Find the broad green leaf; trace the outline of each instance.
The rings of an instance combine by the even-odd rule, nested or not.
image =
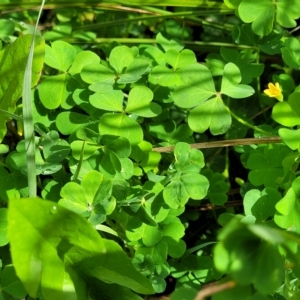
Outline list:
[[[55,69],[57,69],[64,72],[67,72],[74,60],[76,56],[76,49],[70,44],[66,42],[62,41],[56,41],[51,44],[51,47],[47,45],[46,44],[45,51],[45,63],[51,67]]]
[[[299,59],[300,51],[300,44],[297,38],[287,38],[284,42],[284,47],[283,47],[280,49],[282,53],[282,57],[284,61],[288,66],[292,68],[299,69],[300,65],[300,57]]]
[[[139,80],[146,71],[148,68],[149,64],[146,60],[140,59],[134,59],[128,66],[126,69],[126,72],[120,75],[120,77],[117,81],[117,83],[122,84],[133,83]]]
[[[299,99],[300,93],[296,91],[290,95],[287,102],[284,102],[286,101],[276,103],[272,111],[272,118],[278,123],[285,126],[290,127],[297,125],[300,125],[300,104],[299,106],[300,101]]]
[[[4,268],[1,275],[1,281],[2,291],[3,291],[17,298],[25,298],[27,293],[22,283],[18,277],[17,277],[15,269],[12,264],[7,264]]]
[[[81,79],[85,82],[92,84],[101,83],[105,86],[106,85],[111,85],[111,88],[115,82],[114,77],[115,79],[115,73],[110,69],[98,63],[90,63],[92,64],[85,65],[81,71],[80,73]]]
[[[234,64],[233,63],[229,63],[225,65],[222,80],[221,89],[220,93],[227,95],[232,98],[245,98],[250,96],[254,94],[254,90],[251,86],[240,84],[241,80],[241,76],[239,68]]]
[[[254,279],[254,285],[258,291],[263,294],[267,294],[271,293],[279,288],[283,284],[285,275],[285,270],[284,266],[285,264],[285,260],[283,256],[279,252],[278,248],[269,243],[265,243],[264,245],[260,247],[259,252],[259,258],[257,264],[257,268]]]
[[[118,46],[114,48],[113,49],[109,56],[109,62],[111,66],[115,69],[118,75],[122,74],[127,67],[132,63],[134,59],[134,55],[132,50],[127,46]]]
[[[168,249],[167,243],[163,241],[160,241],[159,243],[152,247],[139,247],[136,252],[136,256],[137,254],[141,254],[145,256],[148,255],[150,255],[153,259],[156,265],[160,265],[164,263],[167,259]]]
[[[275,13],[276,9],[275,4],[270,0],[243,0],[239,6],[238,11],[239,15],[243,22],[248,23],[252,22],[252,28],[253,32],[260,36],[265,36],[271,33],[275,17]]]
[[[138,271],[142,274],[146,276],[153,274],[155,269],[155,264],[153,258],[149,255],[143,256],[145,255],[140,254],[136,254],[132,261],[133,263],[133,264]]]
[[[56,125],[58,129],[62,134],[67,135],[71,134],[74,131],[89,121],[90,117],[86,115],[74,112],[62,112],[57,116],[56,121]]]
[[[123,97],[124,99],[123,92],[120,90],[112,90],[112,91],[104,93],[95,93],[89,97],[90,102],[94,107],[108,111],[113,111],[122,112],[123,110]]]
[[[243,0],[239,6],[238,11],[241,19],[246,23],[252,23],[252,29],[257,35],[264,36],[270,34],[273,28],[274,22],[276,16],[276,20],[281,26],[289,28],[296,26],[296,22],[295,19],[299,18],[300,14],[300,5],[299,1],[295,0],[279,0],[275,3],[271,0]]]
[[[143,237],[144,233],[144,229],[146,225],[146,224],[142,222],[139,218],[135,217],[131,217],[126,227],[126,237],[131,241],[137,241],[141,239]]]
[[[189,195],[187,191],[183,182],[179,179],[173,179],[165,188],[163,191],[163,196],[166,203],[170,208],[172,208],[176,209],[184,206],[187,202],[189,198]]]
[[[61,105],[66,102],[67,98],[70,94],[70,93],[67,88],[67,85],[71,77],[69,75],[65,73],[66,74],[58,74],[60,75],[46,77],[40,84],[38,90],[40,99],[45,108],[52,110],[57,108]]]
[[[283,159],[292,151],[285,146],[279,146],[278,148],[274,147],[274,149],[264,149],[264,153],[259,152],[259,150],[251,153],[245,166],[251,170],[248,176],[251,183],[255,186],[265,185],[265,187],[272,187],[276,189],[280,184],[280,179],[284,176],[284,172],[282,164]]]
[[[13,34],[15,30],[15,25],[13,20],[7,19],[1,19],[0,22],[0,38],[3,40],[8,42],[9,41],[8,36],[13,35]]]
[[[72,212],[49,201],[37,201],[35,199],[10,200],[8,216],[9,224],[8,231],[11,247],[12,259],[18,276],[31,296],[35,297],[40,283],[45,299],[65,299],[66,293],[63,288],[65,273],[65,264],[86,275],[128,287],[139,293],[146,294],[152,294],[153,290],[148,280],[135,270],[130,260],[117,243],[109,240],[102,239],[95,229],[85,220],[77,214]],[[52,231],[54,223],[56,230]],[[21,226],[23,230],[19,231]]]
[[[22,94],[22,85],[30,47],[32,39],[32,35],[25,35],[18,38],[10,45],[0,52],[0,63],[1,67],[0,72],[0,109],[8,112],[13,113],[15,109],[15,104]],[[41,74],[44,60],[44,48],[45,46],[44,41],[39,35],[35,39],[35,44],[32,69],[32,79],[31,86],[35,86],[37,84]],[[2,141],[7,131],[5,123],[10,118],[6,115],[0,112],[0,141]]]
[[[232,63],[237,66],[241,74],[241,80],[236,82],[237,84],[241,82],[245,84],[251,83],[253,79],[258,77],[262,74],[264,69],[264,65],[260,64],[254,63],[256,57],[253,54],[251,58],[251,52],[246,52],[246,50],[240,52],[235,49],[227,48],[222,46],[220,51],[222,56],[226,62]],[[236,70],[231,73],[238,73],[238,71]],[[240,88],[245,88],[245,86],[240,86]],[[235,75],[236,79],[239,77]],[[223,66],[222,70],[225,67]],[[230,74],[228,77],[230,78]]]
[[[84,217],[90,218],[88,219],[93,225],[97,225],[105,221],[107,215],[111,214],[115,208],[116,203],[115,199],[111,195],[111,191],[112,185],[111,180],[104,178],[102,174],[96,171],[90,171],[83,176],[82,180],[81,185],[74,182],[68,182],[62,189],[60,194],[62,198],[59,202],[59,204],[75,212],[80,214]]]
[[[193,64],[197,62],[196,59],[194,52],[190,50],[186,49],[185,49],[180,52],[174,49],[169,49],[165,54],[165,59],[168,64],[171,65],[174,70],[176,70],[184,67],[188,65]]]
[[[299,152],[300,150],[300,129],[296,130],[293,130],[285,128],[280,128],[278,132],[280,137],[281,137],[284,142],[290,149],[294,150],[298,149]]]
[[[7,201],[10,199],[20,198],[20,194],[15,183],[16,183],[13,177],[13,174],[9,173],[3,166],[0,166],[0,197],[3,201]]]
[[[189,173],[187,174],[183,174],[181,177],[181,181],[183,184],[191,199],[198,200],[203,199],[207,194],[208,189],[209,185],[207,178],[199,174]]]
[[[216,92],[212,76],[209,70],[206,66],[199,64],[192,64],[182,69],[181,74],[181,79],[185,85],[182,85],[176,88],[174,92],[174,103],[180,107],[189,108],[193,107],[210,98],[216,94]]]
[[[202,171],[201,170],[201,174],[205,176],[209,181],[209,186],[208,197],[213,204],[218,205],[223,205],[227,202],[228,196],[227,194],[229,189],[229,186],[226,180],[225,176],[217,172],[214,172],[210,169],[206,169]]]
[[[142,239],[144,245],[148,247],[151,247],[157,244],[161,239],[162,235],[161,231],[158,227],[146,225],[144,228],[144,231]]]
[[[105,113],[101,118],[99,124],[99,131],[101,135],[107,134],[124,137],[128,139],[131,145],[136,145],[142,141],[143,137],[143,132],[140,126],[136,121],[129,117],[124,114],[118,113],[112,114],[114,113]]]
[[[83,160],[89,159],[88,158],[91,156],[99,149],[99,146],[97,145],[90,144],[86,142],[82,141],[74,141],[71,143],[72,155],[75,159],[79,161],[81,158],[81,156]]]
[[[96,53],[89,51],[83,51],[79,53],[78,53],[75,58],[70,69],[69,70],[69,74],[73,76],[74,75],[80,73],[81,73],[82,69],[87,65],[94,64],[99,64],[100,62],[100,58]]]
[[[8,244],[9,241],[7,235],[8,220],[7,219],[7,209],[5,208],[0,208],[0,245],[1,247],[7,244]]]
[[[188,173],[199,173],[200,169],[204,167],[204,158],[203,154],[200,150],[196,149],[191,149],[190,145],[186,143],[180,142],[176,144],[174,151],[175,161],[176,170]]]
[[[246,216],[251,215],[255,217],[257,222],[263,222],[268,218],[274,216],[275,212],[275,207],[276,203],[280,200],[281,194],[276,190],[272,188],[265,188],[262,192],[258,190],[254,189],[251,190],[246,193],[244,199],[244,208]]]
[[[192,135],[193,131],[191,130],[187,124],[182,124],[178,126],[177,126],[175,121],[173,120],[164,120],[163,122],[155,123],[154,122],[149,124],[147,128],[147,131],[153,136],[164,141],[161,145],[167,146],[170,145],[176,145],[176,143],[181,142],[192,143],[193,141]]]
[[[153,98],[153,92],[148,88],[144,86],[136,86],[131,89],[129,93],[128,100],[126,108],[126,112],[135,114],[139,116],[148,117],[154,117],[160,114],[162,110],[161,109],[161,108],[158,104],[151,102]]]
[[[177,86],[182,83],[180,79],[180,73],[173,70],[164,66],[158,65],[153,68],[150,75],[149,79],[152,83],[153,78],[160,86],[167,87]]]
[[[231,116],[230,114],[224,105],[222,99],[218,97],[215,97],[211,99],[200,104],[191,111],[188,118],[188,123],[190,127],[193,131],[202,133],[203,132],[210,128],[211,133],[214,135],[222,134],[226,132],[229,128],[231,124]]]
[[[181,43],[174,40],[173,39],[169,40],[164,37],[161,33],[158,33],[156,37],[156,41],[163,49],[166,53],[169,50],[174,49],[178,51],[181,51],[184,47]]]
[[[47,162],[51,162],[56,163],[60,162],[66,158],[70,152],[70,146],[66,140],[62,139],[59,138],[59,136],[58,132],[54,131],[50,131],[47,135],[48,136],[44,136],[41,142],[42,149],[44,158]]]
[[[102,144],[106,147],[103,149],[105,149],[114,153],[120,158],[126,158],[130,155],[131,151],[131,146],[128,140],[129,139],[127,139],[123,137],[107,136],[103,135],[101,139],[101,144]]]

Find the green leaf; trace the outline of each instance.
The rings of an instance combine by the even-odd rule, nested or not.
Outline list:
[[[278,249],[269,243],[265,243],[264,245],[259,248],[259,258],[257,264],[257,268],[254,279],[254,285],[259,292],[266,295],[276,290],[283,284],[285,275],[285,271],[284,264],[285,266],[285,261],[284,257],[280,254]]]
[[[142,240],[145,246],[150,247],[154,246],[155,245],[161,240],[162,234],[159,228],[158,227],[146,225],[144,228],[144,232],[142,238]]]
[[[129,93],[128,100],[126,108],[126,112],[131,113],[133,113],[139,116],[148,117],[154,117],[160,114],[162,110],[161,109],[161,108],[158,104],[151,102],[153,98],[153,92],[148,88],[144,86],[136,86],[131,89]]]
[[[174,151],[175,161],[176,170],[188,173],[199,173],[200,169],[204,167],[204,158],[203,154],[200,150],[196,149],[191,149],[190,145],[186,143],[180,142],[176,144]]]
[[[9,223],[8,230],[13,263],[17,273],[31,297],[35,297],[40,283],[45,299],[64,299],[67,295],[63,288],[63,284],[65,276],[65,264],[73,269],[83,273],[87,276],[95,277],[101,280],[119,284],[132,289],[136,292],[144,294],[152,294],[153,290],[148,280],[135,270],[130,260],[125,254],[119,245],[113,241],[102,239],[95,229],[85,220],[77,214],[72,212],[49,201],[38,201],[34,199],[10,200],[8,216]],[[56,230],[52,231],[54,223]],[[22,227],[22,231],[18,230]]]
[[[290,149],[294,150],[298,149],[299,152],[300,150],[300,129],[296,130],[292,130],[284,128],[280,128],[278,132],[280,137],[281,137],[284,142]]]
[[[15,269],[13,265],[7,264],[4,268],[1,275],[1,281],[2,291],[3,291],[17,298],[22,298],[26,297],[26,291],[22,283],[18,277],[17,277]]]
[[[183,50],[180,52],[174,49],[169,49],[165,54],[165,59],[168,64],[175,70],[182,68],[188,65],[193,64],[197,62],[196,59],[195,53],[192,51],[187,49]]]
[[[192,64],[182,69],[181,74],[181,79],[185,85],[182,85],[176,88],[174,92],[174,103],[180,107],[186,108],[190,108],[195,106],[199,104],[212,97],[216,92],[212,76],[208,68],[203,65],[197,64]]]
[[[83,52],[78,53],[75,58],[70,69],[69,70],[69,74],[73,76],[74,75],[80,73],[81,73],[82,69],[87,65],[94,64],[99,64],[100,62],[100,57],[96,54],[94,52],[88,51],[81,51]]]
[[[161,241],[158,243],[153,247],[139,247],[136,252],[136,256],[137,254],[141,254],[145,256],[148,255],[150,255],[153,259],[156,265],[159,265],[165,263],[167,258],[168,250],[167,242]]]
[[[132,63],[134,59],[134,55],[132,50],[127,46],[116,46],[118,47],[114,47],[109,56],[109,61],[110,65],[114,68],[119,75],[123,73],[125,68],[126,68]]]
[[[300,67],[300,61],[299,57],[300,53],[300,42],[295,38],[287,38],[284,42],[284,47],[283,47],[280,49],[282,53],[282,57],[284,61],[288,66],[292,68],[299,69]]]
[[[281,199],[281,194],[276,190],[272,188],[265,188],[262,192],[258,190],[254,189],[251,190],[246,193],[244,199],[244,208],[246,216],[251,215],[255,217],[257,222],[263,222],[268,218],[274,216],[275,212],[275,206],[277,202]]]
[[[215,97],[211,99],[200,104],[191,111],[188,118],[188,123],[190,127],[193,131],[201,133],[205,131],[209,128],[212,134],[216,135],[225,133],[229,128],[231,124],[231,116],[230,114],[224,105],[222,99],[218,97]]]
[[[15,109],[15,104],[22,94],[23,83],[23,79],[27,62],[27,59],[32,40],[32,35],[25,35],[18,38],[10,45],[0,52],[0,63],[1,67],[0,72],[0,109],[8,112],[13,113]],[[35,86],[38,82],[42,71],[44,60],[44,49],[45,45],[42,37],[38,36],[35,39],[34,57],[32,67],[32,78],[31,87]],[[0,142],[2,141],[7,131],[5,123],[10,118],[6,115],[0,112]]]
[[[235,49],[228,48],[224,47],[221,47],[221,51],[220,49],[221,54],[225,61],[232,63],[236,66],[237,66],[241,74],[241,79],[237,83],[237,84],[241,82],[245,84],[248,84],[252,82],[253,78],[256,78],[262,75],[264,69],[264,65],[262,64],[253,63],[254,60],[255,62],[255,56],[245,50],[240,52]],[[238,76],[236,74],[239,72],[236,70],[231,72],[235,75],[236,79],[238,79]],[[243,86],[239,88],[245,88],[245,86]],[[225,67],[223,66],[222,70]],[[228,77],[230,78],[230,74]]]
[[[296,125],[300,125],[300,108],[299,104],[300,100],[299,99],[300,94],[299,92],[295,92],[291,94],[290,95],[287,102],[284,102],[286,101],[276,103],[272,111],[272,117],[276,122],[280,124],[288,127],[292,127]]]
[[[59,113],[56,119],[56,125],[58,129],[62,134],[67,135],[71,134],[73,132],[89,121],[90,117],[86,115],[74,112],[62,112],[60,113]]]
[[[300,5],[299,1],[295,0],[291,0],[287,2],[286,0],[279,0],[275,3],[271,0],[243,0],[239,6],[238,11],[241,19],[246,23],[252,23],[252,29],[256,34],[261,36],[265,36],[271,33],[275,19],[276,14],[276,20],[281,26],[289,28],[296,26],[296,22],[295,19],[299,18],[300,14]]]
[[[243,0],[239,6],[238,11],[239,15],[243,22],[248,23],[252,22],[252,28],[253,32],[260,36],[264,36],[270,34],[272,30],[275,17],[275,13],[276,9],[275,4],[270,0]]]
[[[83,216],[88,218],[92,225],[97,225],[105,221],[107,215],[111,214],[115,208],[116,202],[115,197],[114,199],[111,195],[112,182],[108,179],[104,178],[102,174],[96,171],[90,171],[84,175],[82,179],[81,186],[74,182],[68,182],[62,189],[60,194],[62,198],[59,202],[61,205]]]
[[[233,63],[229,63],[225,65],[223,75],[221,87],[221,93],[227,95],[232,98],[245,98],[250,96],[254,93],[254,89],[250,86],[242,84],[238,84],[241,82],[241,77],[239,68],[234,64]]]
[[[39,94],[40,99],[45,108],[52,110],[57,108],[61,105],[66,102],[67,98],[70,94],[70,93],[67,88],[67,85],[71,77],[68,74],[64,73],[66,74],[61,74],[59,75],[46,77],[41,83],[38,88]]]
[[[85,82],[92,84],[96,84],[102,83],[102,87],[106,86],[107,90],[103,91],[104,92],[108,91],[109,87],[112,89],[114,82],[115,74],[112,70],[108,68],[103,65],[96,63],[90,63],[92,64],[85,65],[81,71],[80,73],[81,79]],[[98,86],[97,90],[96,90],[92,88],[91,90],[100,92],[100,88]]]
[[[280,146],[277,148],[271,149],[265,148],[263,154],[258,150],[251,153],[245,166],[251,170],[248,176],[251,183],[255,186],[265,185],[265,187],[270,187],[277,188],[280,183],[280,179],[284,174],[282,163],[283,160],[290,151],[286,146]]]
[[[13,20],[7,19],[1,19],[0,22],[0,38],[5,41],[6,39],[7,41],[8,36],[13,35],[13,34],[15,31],[15,25]]]
[[[156,41],[164,50],[166,53],[169,50],[174,49],[178,51],[181,51],[184,47],[181,43],[174,40],[173,39],[169,40],[164,37],[161,33],[158,33],[156,37]]]
[[[143,140],[143,132],[140,126],[136,121],[129,117],[124,114],[118,113],[112,114],[114,113],[105,113],[101,118],[99,124],[99,131],[101,135],[107,134],[124,137],[128,139],[131,145],[136,145]]]
[[[7,209],[5,208],[0,208],[0,245],[1,247],[7,244],[8,244],[9,241],[7,235],[8,220],[7,219]]]
[[[199,174],[187,173],[189,174],[184,174],[181,176],[181,180],[191,199],[198,200],[203,199],[207,194],[208,189],[209,185],[207,178]]]
[[[124,99],[123,92],[120,90],[112,90],[112,91],[104,93],[96,93],[90,96],[89,98],[90,102],[94,107],[105,110],[109,111],[113,111],[122,112],[123,110],[123,97]]]
[[[51,44],[51,48],[50,46],[46,45],[45,50],[45,63],[51,67],[55,69],[57,69],[64,72],[67,72],[74,60],[76,56],[76,50],[73,46],[66,42],[62,41],[56,41]]]
[[[128,66],[126,69],[125,73],[121,74],[119,80],[118,78],[117,83],[122,84],[133,83],[139,80],[146,71],[148,68],[149,64],[146,60],[140,59],[134,59]]]
[[[168,68],[164,66],[159,65],[155,67],[151,70],[151,74],[149,78],[152,83],[153,79],[161,86],[168,87],[177,86],[181,84],[182,83],[180,79],[180,73]]]
[[[189,198],[189,195],[184,185],[181,181],[180,179],[173,179],[165,188],[163,191],[163,196],[166,204],[170,207],[176,209],[184,206],[187,202]]]

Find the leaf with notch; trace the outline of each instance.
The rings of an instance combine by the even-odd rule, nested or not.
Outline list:
[[[136,86],[131,89],[129,93],[128,100],[126,108],[126,112],[135,114],[139,116],[148,117],[154,117],[160,114],[162,110],[161,111],[161,107],[157,104],[153,102],[151,102],[153,98],[153,92],[148,87],[142,86]]]

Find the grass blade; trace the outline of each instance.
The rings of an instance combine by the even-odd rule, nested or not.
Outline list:
[[[34,126],[32,108],[31,90],[32,74],[32,65],[34,49],[34,44],[37,28],[41,14],[45,1],[43,0],[40,8],[39,13],[34,30],[32,41],[28,57],[27,64],[25,71],[23,83],[23,91],[22,95],[23,105],[23,118],[24,132],[25,144],[27,151],[26,150],[27,171],[28,181],[29,197],[33,198],[36,197],[37,192],[36,175],[35,152],[35,143]]]

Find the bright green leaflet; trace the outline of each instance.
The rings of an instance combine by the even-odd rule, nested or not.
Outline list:
[[[281,26],[289,28],[296,26],[295,19],[299,18],[300,14],[300,5],[299,1],[295,0],[277,0],[275,3],[271,0],[243,0],[239,6],[238,11],[241,19],[246,23],[252,23],[252,29],[257,35],[264,36],[270,34],[273,28],[274,22],[276,16],[276,20]]]
[[[101,118],[99,124],[99,131],[101,135],[107,134],[119,136],[127,138],[131,144],[131,145],[135,145],[139,143],[143,140],[143,132],[140,126],[136,121],[124,114],[118,113],[112,114],[114,113],[105,113]]]
[[[12,44],[0,52],[0,62],[1,66],[0,75],[0,109],[13,113],[15,109],[15,104],[22,94],[22,86],[23,78],[27,62],[27,59],[32,39],[32,35],[26,35],[20,37]],[[39,35],[35,39],[34,58],[32,68],[32,81],[31,86],[35,86],[37,84],[41,74],[44,60],[44,41]],[[2,141],[6,133],[6,128],[5,124],[8,118],[5,114],[0,114],[0,141]]]
[[[66,266],[79,270],[88,276],[120,284],[128,287],[139,293],[149,294],[153,292],[152,288],[148,280],[140,275],[133,267],[130,260],[117,243],[101,238],[88,222],[78,215],[49,201],[36,201],[36,199],[11,200],[8,215],[8,234],[11,246],[12,259],[18,276],[22,281],[29,294],[34,298],[40,283],[45,299],[53,299],[54,295],[58,299],[64,299],[66,293],[62,290]],[[51,224],[55,224],[56,230],[55,233]],[[22,231],[18,230],[22,226]]]

